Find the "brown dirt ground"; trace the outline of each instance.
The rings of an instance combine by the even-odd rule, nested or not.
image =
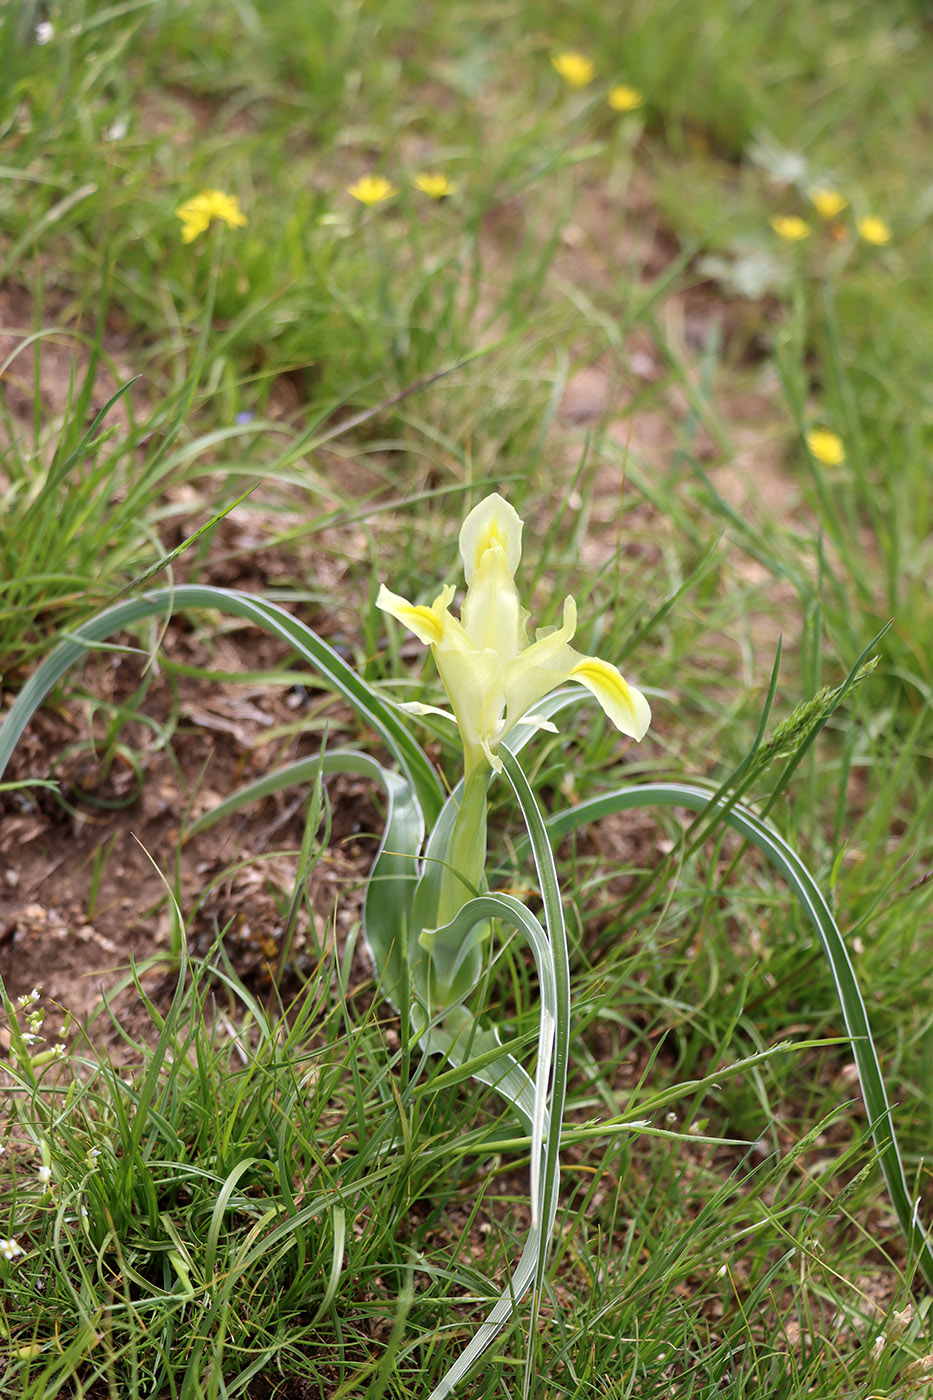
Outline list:
[[[74,696],[39,714],[23,737],[7,775],[9,780],[54,776],[60,784],[59,796],[38,790],[0,794],[0,972],[11,996],[22,995],[41,982],[44,995],[80,1023],[134,963],[143,964],[169,948],[169,884],[187,918],[188,947],[195,956],[206,954],[221,931],[238,972],[257,989],[271,990],[283,932],[284,912],[295,886],[307,797],[304,792],[285,791],[180,846],[181,813],[189,823],[238,787],[316,748],[314,742],[292,732],[303,711],[320,710],[320,695],[253,684],[215,686],[180,676],[172,683],[163,665],[153,678],[139,710],[162,726],[175,714],[175,730],[169,747],[142,721],[130,721],[119,736],[141,765],[142,785],[129,763],[118,758],[109,768],[85,745],[91,704]],[[380,819],[365,783],[340,777],[327,783],[333,818],[332,841],[315,870],[310,900],[296,927],[290,955],[300,969],[359,913],[359,885],[368,865]],[[177,617],[166,633],[161,654],[169,660],[227,671],[269,669],[285,661],[270,637],[244,626],[207,645],[185,620]],[[141,682],[145,663],[138,656],[120,656],[87,664],[83,681],[88,693],[115,703],[132,695]],[[348,712],[327,701],[331,724],[359,732]],[[67,1018],[48,1021],[48,1037],[59,1034]],[[283,728],[290,732],[270,740],[269,733]],[[129,1011],[135,996],[122,999]]]

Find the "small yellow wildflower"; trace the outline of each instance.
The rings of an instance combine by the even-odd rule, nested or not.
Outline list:
[[[878,216],[865,216],[857,220],[857,227],[859,235],[865,242],[877,246],[886,245],[890,240],[892,235],[889,226]]]
[[[811,232],[810,225],[801,217],[794,215],[783,216],[779,214],[770,220],[771,226],[780,237],[790,242],[800,241],[808,237]]]
[[[415,176],[414,181],[416,188],[432,199],[439,201],[453,194],[457,187],[455,183],[449,180],[446,174],[440,173],[423,172]]]
[[[633,86],[624,84],[620,84],[611,88],[608,94],[608,104],[616,111],[624,113],[635,110],[644,105],[644,97],[640,90]]]
[[[383,202],[395,196],[398,192],[397,188],[387,179],[380,175],[364,175],[352,185],[347,187],[347,191],[354,199],[367,206],[372,206]]]
[[[817,427],[807,431],[805,440],[809,451],[816,460],[828,466],[839,466],[845,461],[845,449],[842,440],[836,433],[829,429],[821,427]]]
[[[826,220],[831,220],[838,216],[847,205],[848,201],[841,193],[831,187],[815,187],[809,191],[809,196],[820,217]]]
[[[556,71],[571,88],[581,88],[590,83],[595,75],[595,66],[591,60],[581,53],[573,51],[563,51],[551,56],[551,62]]]
[[[189,199],[176,209],[175,214],[182,222],[181,236],[184,243],[190,243],[209,227],[214,218],[219,219],[232,228],[246,226],[247,219],[240,209],[238,198],[216,189],[208,189]]]

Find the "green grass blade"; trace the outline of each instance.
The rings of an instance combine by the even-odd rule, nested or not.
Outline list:
[[[933,1248],[908,1189],[889,1104],[865,1006],[843,938],[828,905],[814,879],[797,853],[782,837],[745,806],[730,803],[695,785],[662,781],[610,792],[553,815],[546,823],[548,833],[555,841],[572,830],[611,814],[651,805],[680,806],[704,813],[713,803],[720,808],[721,818],[752,843],[783,873],[811,922],[830,965],[851,1044],[881,1170],[899,1222],[928,1286],[933,1287]]]

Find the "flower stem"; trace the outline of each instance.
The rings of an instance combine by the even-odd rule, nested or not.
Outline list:
[[[437,912],[438,929],[450,923],[466,902],[485,887],[487,812],[487,794],[492,772],[486,763],[471,768],[465,779],[461,803],[454,825],[446,856],[446,865],[441,880]],[[431,943],[432,983],[436,1006],[445,1006],[462,999],[476,983],[482,960],[482,947],[478,944],[456,968],[460,947],[450,945],[434,936]]]

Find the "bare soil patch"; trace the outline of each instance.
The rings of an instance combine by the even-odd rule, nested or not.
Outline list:
[[[48,1037],[61,1035],[69,1013],[78,1022],[91,1013],[103,994],[126,980],[127,969],[164,957],[147,976],[163,979],[169,969],[170,900],[175,899],[186,920],[188,949],[196,956],[207,954],[221,935],[238,974],[260,993],[271,992],[286,932],[287,912],[295,889],[307,801],[306,791],[283,791],[190,840],[183,840],[185,825],[247,782],[319,747],[318,737],[301,734],[301,715],[324,705],[333,731],[359,732],[352,715],[329,697],[248,682],[218,686],[176,675],[162,665],[120,735],[121,752],[108,765],[100,721],[89,700],[74,697],[40,711],[21,741],[7,775],[12,780],[52,776],[59,784],[58,795],[39,789],[0,794],[0,974],[13,997],[41,982],[45,996],[63,1008],[57,1025],[49,1020]],[[371,793],[360,779],[334,778],[326,785],[332,813],[332,840],[317,864],[290,940],[289,965],[299,974],[309,971],[323,949],[358,916],[360,891],[381,822]],[[244,626],[227,632],[209,647],[183,619],[174,619],[165,636],[161,653],[167,660],[231,671],[282,668],[287,660],[270,637]],[[121,655],[87,664],[84,691],[113,705],[135,695],[145,674],[143,658]],[[122,1001],[131,1010],[136,995],[131,990]],[[96,752],[86,741],[96,733]]]

